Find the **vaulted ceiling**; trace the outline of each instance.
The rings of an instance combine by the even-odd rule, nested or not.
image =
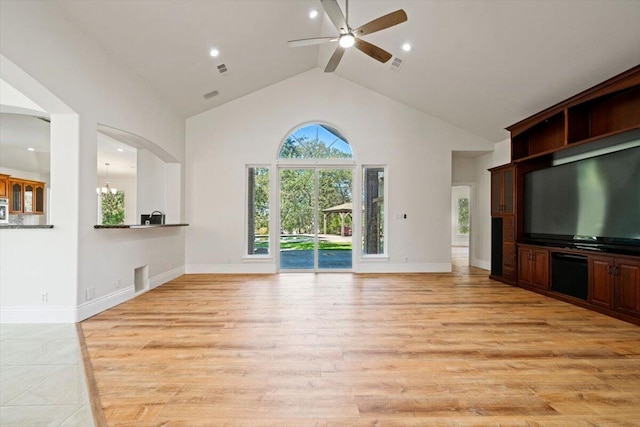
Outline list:
[[[408,15],[408,22],[363,37],[405,61],[399,70],[377,62],[354,49],[348,50],[336,71],[340,76],[492,141],[499,141],[507,137],[505,127],[640,63],[640,1],[612,0],[503,1],[352,0],[349,4],[349,23],[353,28],[402,7]],[[66,1],[57,2],[72,19],[116,58],[154,87],[186,118],[316,67],[324,68],[335,45],[288,48],[287,40],[337,34],[318,0],[266,0]],[[218,90],[220,94],[205,100],[203,94]],[[406,53],[400,48],[407,41],[414,48]],[[213,47],[220,51],[219,57],[213,58],[208,54]],[[312,8],[320,12],[316,20],[308,17]],[[224,63],[229,71],[221,75],[217,67]],[[344,0],[338,0],[344,11]]]

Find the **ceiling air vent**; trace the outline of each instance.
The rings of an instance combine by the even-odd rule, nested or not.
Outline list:
[[[395,71],[399,71],[399,70],[404,62],[405,61],[397,57],[394,57],[390,67],[391,67],[391,69]]]
[[[203,95],[203,96],[205,99],[209,99],[214,97],[220,94],[218,90],[213,90],[215,91],[212,91]]]
[[[217,68],[221,75],[228,71],[227,67],[224,63],[219,65],[218,64]]]

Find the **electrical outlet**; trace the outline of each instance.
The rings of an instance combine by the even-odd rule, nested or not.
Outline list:
[[[173,263],[171,263],[173,262],[169,263],[169,269],[173,269]]]
[[[408,263],[408,257],[404,257],[404,263]]]
[[[95,296],[95,288],[93,287],[86,289],[86,299],[87,301],[93,299]]]
[[[117,278],[119,279],[116,279],[115,283],[115,287],[116,289],[120,287],[121,283],[121,279]]]
[[[41,302],[44,303],[48,303],[48,294],[47,292],[43,292],[41,295]]]

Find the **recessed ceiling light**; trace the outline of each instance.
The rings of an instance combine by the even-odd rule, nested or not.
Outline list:
[[[407,52],[411,51],[412,47],[409,43],[406,43],[402,45],[402,49]]]
[[[315,19],[318,15],[318,11],[314,9],[309,12],[309,18],[311,19]]]
[[[210,55],[211,57],[215,57],[219,56],[220,53],[218,49],[214,48],[210,50]]]
[[[123,152],[125,150],[122,148],[117,148],[118,153],[119,152]]]
[[[35,149],[31,147],[30,147],[28,148],[27,149],[27,150],[32,152],[36,150]]]

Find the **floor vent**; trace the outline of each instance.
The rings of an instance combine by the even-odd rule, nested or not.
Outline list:
[[[405,61],[397,57],[394,57],[394,58],[391,64],[391,69],[395,71],[399,71],[400,68],[404,62]]]
[[[218,71],[222,74],[228,71],[227,66],[225,64],[221,64],[217,66]]]
[[[203,95],[203,96],[205,99],[209,99],[219,95],[219,91],[217,90],[213,90],[215,91],[212,91]]]

